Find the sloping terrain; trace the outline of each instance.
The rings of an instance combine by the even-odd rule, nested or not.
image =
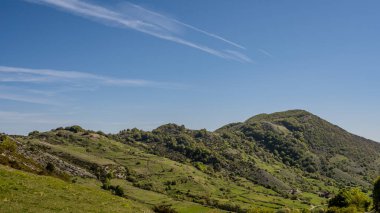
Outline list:
[[[216,212],[223,211],[246,212],[255,212],[261,209],[270,211],[287,208],[308,210],[326,206],[326,200],[340,188],[349,185],[369,189],[371,183],[378,174],[380,145],[375,142],[353,135],[305,111],[295,110],[285,112],[255,116],[244,122],[227,125],[213,132],[202,130],[190,130],[175,124],[163,125],[150,132],[136,129],[124,130],[117,134],[107,134],[82,129],[79,125],[45,132],[32,132],[27,136],[1,136],[0,151],[0,163],[21,170],[41,175],[37,176],[29,174],[35,182],[53,179],[74,188],[87,187],[128,203],[138,209],[151,209],[155,206],[167,205],[179,212]],[[45,184],[24,182],[16,171],[2,167],[0,179],[16,185]],[[124,195],[120,198],[100,188],[106,183],[123,188]],[[9,188],[3,200],[7,200],[8,194],[25,192],[25,188],[15,189]],[[30,203],[19,202],[16,212]],[[30,195],[27,199],[38,198],[27,191]],[[102,202],[94,202],[95,207]],[[115,212],[123,212],[115,208]]]
[[[41,176],[16,170],[6,167],[0,165],[0,212],[6,213],[23,212],[77,212],[79,208],[81,212],[152,212],[150,209],[136,202],[118,197],[94,187],[89,187],[66,182],[56,178],[45,176]]]
[[[375,177],[379,174],[380,150],[380,144],[351,134],[336,126],[310,113],[300,110],[289,111],[271,114],[264,114],[253,117],[244,122],[226,125],[214,132],[209,132],[205,130],[189,130],[184,127],[173,124],[164,125],[150,132],[146,132],[135,129],[122,131],[114,137],[121,142],[133,145],[144,144],[143,148],[152,153],[182,162],[191,162],[194,166],[206,169],[212,173],[216,171],[230,177],[241,176],[253,182],[272,189],[285,196],[289,191],[300,190],[318,194],[325,194],[331,192],[330,187],[359,186],[369,190]]]
[[[293,110],[268,115],[264,114],[252,117],[245,122],[231,125],[222,128],[217,132],[231,132],[237,134],[242,134],[244,138],[255,142],[261,147],[274,154],[275,158],[280,160],[287,165],[300,168],[308,172],[329,177],[335,180],[339,186],[356,185],[367,187],[371,186],[374,179],[379,175],[380,157],[380,144],[376,142],[351,134],[337,126],[330,123],[310,113],[300,110]]]

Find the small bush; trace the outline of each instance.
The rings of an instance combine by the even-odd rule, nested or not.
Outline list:
[[[16,142],[12,141],[9,137],[5,136],[1,136],[0,141],[0,152],[8,151],[9,152],[15,152],[17,150],[17,146]]]
[[[327,213],[356,213],[361,212],[363,211],[358,211],[358,210],[355,206],[352,206],[348,207],[340,208],[336,207],[332,207],[327,210]]]
[[[39,131],[33,131],[29,133],[28,136],[35,136],[39,134]]]
[[[103,184],[102,185],[102,189],[107,190],[109,190],[111,185],[110,182],[111,181],[107,178],[104,178],[106,179],[102,182]]]
[[[50,173],[54,172],[55,168],[55,166],[50,162],[48,162],[46,166],[46,170]]]
[[[121,197],[124,197],[125,194],[123,188],[119,185],[115,186],[110,184],[110,180],[107,176],[102,182],[102,187],[101,187],[102,189],[111,191],[113,194]]]
[[[178,212],[169,205],[160,205],[158,206],[154,206],[153,211],[157,213],[176,213]]]
[[[124,196],[124,192],[123,188],[118,185],[114,188],[114,194],[118,196],[123,197]]]
[[[81,127],[77,125],[73,125],[75,126],[66,127],[65,130],[70,131],[74,133],[85,132],[85,130]]]
[[[246,212],[249,213],[274,213],[274,211],[272,210],[258,209],[250,209]]]

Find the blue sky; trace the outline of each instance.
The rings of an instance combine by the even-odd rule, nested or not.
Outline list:
[[[136,127],[149,130],[166,123],[178,123],[194,129],[206,128],[210,131],[230,122],[242,121],[258,113],[268,113],[290,109],[305,109],[326,119],[352,132],[380,142],[380,85],[380,24],[379,1],[328,0],[310,1],[297,0],[279,1],[224,1],[216,0],[198,1],[176,0],[147,1],[45,0],[1,0],[0,5],[0,132],[24,134],[36,129],[41,131],[67,125],[78,124],[86,128],[108,132],[116,132],[122,129]]]

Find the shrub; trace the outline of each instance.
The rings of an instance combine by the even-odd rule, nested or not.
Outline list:
[[[356,207],[352,206],[348,207],[340,208],[336,207],[332,207],[327,210],[327,213],[357,213],[362,211],[358,211],[358,209]]]
[[[271,210],[259,209],[250,209],[246,211],[248,212],[246,213],[272,213],[275,211]]]
[[[374,184],[373,191],[373,203],[375,211],[378,212],[380,211],[380,177],[378,177]]]
[[[0,152],[8,151],[9,152],[15,152],[17,148],[17,146],[16,142],[12,141],[9,137],[5,136],[1,136],[0,141],[1,141],[0,144]]]
[[[291,209],[287,208],[284,208],[279,210],[275,213],[291,213],[292,212]]]
[[[158,205],[160,206],[155,206],[153,207],[153,211],[157,213],[176,213],[178,212],[169,205]]]
[[[67,127],[64,129],[70,131],[74,133],[85,132],[85,130],[81,127],[77,125],[72,126],[68,127]]]
[[[124,191],[122,187],[118,185],[116,187],[112,186],[110,187],[112,188],[115,195],[122,197],[124,196]]]
[[[358,210],[359,211],[367,211],[371,203],[371,201],[369,197],[358,188],[348,188],[340,191],[336,196],[329,200],[329,201],[328,205],[330,209],[334,209],[329,212],[337,212],[336,208],[344,208],[353,207],[349,209],[351,210],[354,208]],[[331,207],[336,207],[334,208]]]
[[[112,179],[113,175],[112,173],[107,173],[102,181],[102,189],[111,191],[113,194],[122,197],[124,197],[124,192],[123,188],[119,185],[116,186],[112,185],[111,184],[110,179]]]
[[[203,172],[205,172],[207,170],[207,166],[205,165],[201,162],[195,162],[194,165],[197,169]]]
[[[33,131],[29,133],[28,136],[34,136],[39,134],[39,131]]]
[[[48,162],[46,166],[46,170],[50,173],[54,172],[55,168],[55,166],[50,162]]]
[[[318,207],[311,210],[312,213],[325,213],[326,212],[325,209],[321,208],[322,207]]]
[[[103,182],[102,180],[103,185],[102,183],[102,189],[107,190],[109,190],[111,185],[110,184],[110,180],[107,178],[105,178]]]

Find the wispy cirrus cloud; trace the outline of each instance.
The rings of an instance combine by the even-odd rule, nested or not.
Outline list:
[[[163,15],[159,13],[149,10],[138,5],[133,4],[129,4],[133,7],[134,7],[143,12],[142,16],[147,16],[149,13],[152,17],[151,16],[150,20],[157,20],[156,17],[158,17],[164,19],[165,21],[165,19],[169,20],[164,22],[164,23],[171,22],[178,24],[182,26],[198,32],[208,36],[219,40],[241,49],[246,49],[245,47],[241,45],[236,43],[216,34],[206,31],[191,25],[187,24],[176,19],[170,18]]]
[[[135,79],[117,78],[93,74],[85,72],[56,70],[52,69],[36,69],[4,66],[0,66],[0,99],[34,104],[55,105],[60,105],[72,99],[58,95],[78,91],[95,91],[102,87],[147,87],[154,88],[177,89],[182,89],[186,87],[180,84],[160,82]]]
[[[252,60],[250,58],[243,54],[237,51],[231,50],[225,50],[225,52],[227,52],[231,55],[233,55],[236,59],[237,61],[244,62],[252,62]]]
[[[271,53],[263,49],[257,49],[259,52],[267,56],[272,58],[273,56]]]
[[[143,7],[126,2],[120,6],[119,4],[117,9],[111,9],[110,5],[108,7],[95,4],[87,1],[75,0],[25,0],[34,3],[43,4],[55,7],[74,14],[112,26],[132,29],[161,39],[166,40],[187,46],[221,58],[239,61],[242,62],[251,62],[251,59],[239,51],[238,54],[233,54],[229,51],[217,48],[212,48],[206,45],[191,41],[184,38],[184,31],[191,31],[203,34],[210,38],[215,39],[224,43],[241,49],[246,49],[241,45],[236,43],[216,34],[203,30],[191,25],[144,8]]]
[[[54,125],[61,124],[59,125],[73,123],[71,120],[62,120],[58,119],[47,113],[29,113],[25,112],[9,111],[1,111],[0,109],[0,123],[4,123],[8,124],[11,123],[15,123],[17,124],[21,122],[25,123],[25,121],[28,125],[37,124],[52,124]]]
[[[52,98],[55,94],[54,89],[50,89],[45,91],[43,90],[25,88],[20,86],[14,86],[0,85],[0,100],[6,100],[10,101],[27,103],[32,104],[46,105],[55,106],[59,106],[63,104],[60,100],[56,100]],[[1,104],[0,107],[1,109]]]
[[[114,86],[132,86],[151,87],[170,86],[170,84],[166,83],[143,80],[137,79],[131,79],[115,78],[83,72],[73,71],[66,71],[50,69],[36,69],[4,66],[0,66],[0,82],[13,82],[36,83],[63,82],[85,82],[93,84],[100,84]]]
[[[34,104],[53,105],[59,105],[59,104],[55,102],[45,98],[28,96],[24,95],[17,94],[7,93],[0,92],[0,99],[4,100],[8,100],[20,102],[30,103]]]

